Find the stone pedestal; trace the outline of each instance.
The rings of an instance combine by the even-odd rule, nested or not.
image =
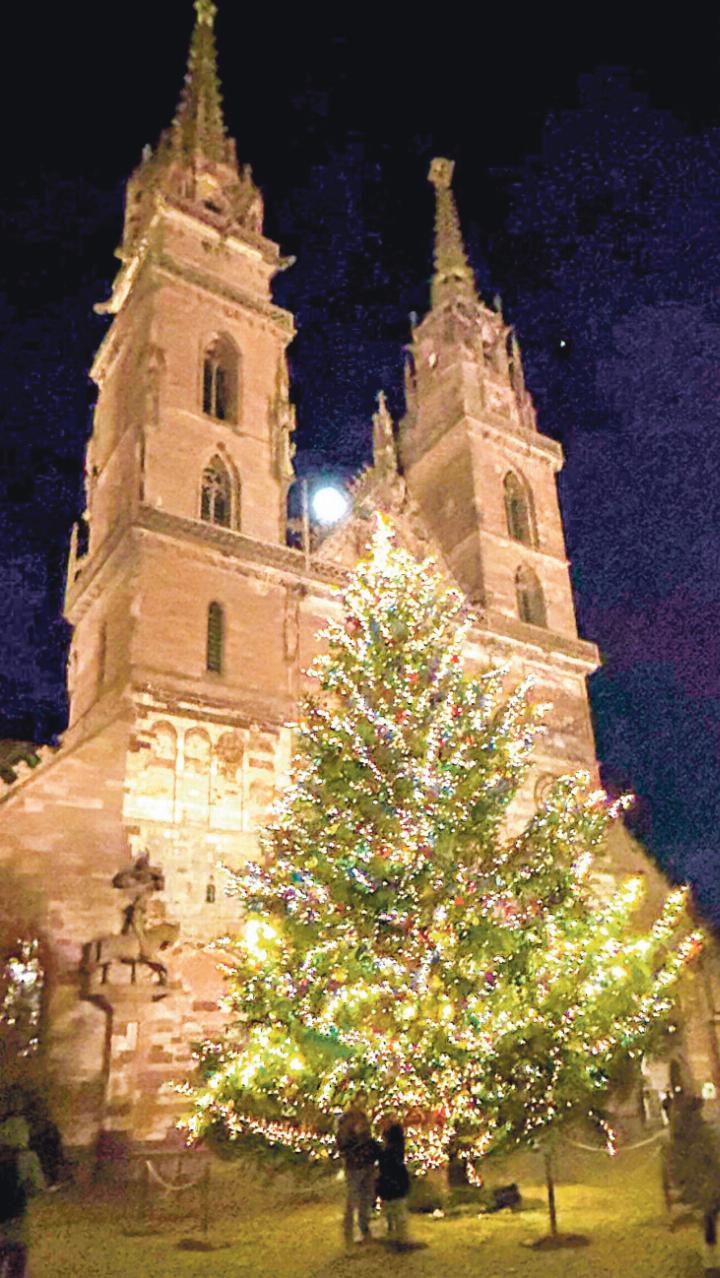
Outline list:
[[[128,1153],[132,1145],[143,1140],[163,1140],[171,1129],[182,1106],[181,1098],[172,1090],[172,1081],[186,1075],[191,1056],[189,1044],[178,1042],[178,1008],[173,1005],[176,1000],[183,1002],[183,991],[179,981],[164,986],[138,965],[136,981],[131,983],[129,970],[119,965],[122,976],[127,971],[127,981],[100,980],[97,973],[89,981],[85,996],[103,1011],[106,1021],[103,1098],[98,1145],[99,1158],[116,1161]]]

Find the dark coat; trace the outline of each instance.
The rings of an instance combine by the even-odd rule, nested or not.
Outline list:
[[[342,1136],[339,1132],[337,1142],[338,1149],[344,1159],[347,1172],[358,1171],[372,1166],[377,1163],[382,1151],[380,1145],[368,1135],[357,1135],[353,1132]]]
[[[377,1194],[384,1201],[395,1201],[406,1197],[409,1193],[410,1183],[408,1171],[401,1153],[395,1149],[386,1147],[380,1150],[379,1161],[379,1177],[377,1183]]]

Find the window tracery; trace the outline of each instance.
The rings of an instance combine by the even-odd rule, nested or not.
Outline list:
[[[238,520],[233,521],[233,485],[229,471],[220,457],[216,455],[205,469],[202,476],[200,514],[203,521],[224,527],[229,527]]]
[[[220,421],[236,422],[239,386],[239,360],[237,351],[228,338],[216,338],[206,349],[203,356],[202,397],[202,408],[204,413]]]
[[[529,546],[535,546],[535,541],[530,497],[526,488],[515,473],[511,471],[506,474],[503,483],[505,511],[508,535],[513,539]]]
[[[547,626],[544,595],[539,581],[535,573],[526,565],[521,565],[516,572],[515,583],[518,618],[525,623],[543,627]]]

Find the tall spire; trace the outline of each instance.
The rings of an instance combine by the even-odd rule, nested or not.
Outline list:
[[[229,145],[223,116],[214,28],[217,7],[213,0],[194,0],[196,19],[190,47],[186,77],[172,131],[176,143],[186,155],[202,155],[208,159],[222,162],[229,158]]]
[[[452,187],[454,161],[436,156],[431,162],[428,179],[435,189],[436,197],[434,272],[431,287],[431,302],[433,309],[452,300],[462,300],[475,304],[479,302],[474,275],[466,254]]]

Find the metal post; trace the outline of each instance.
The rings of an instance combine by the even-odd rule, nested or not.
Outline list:
[[[140,1210],[140,1217],[141,1227],[145,1228],[147,1226],[150,1213],[150,1197],[151,1191],[150,1168],[149,1164],[147,1160],[143,1160],[142,1173],[140,1179],[140,1191],[141,1195]]]
[[[546,1185],[550,1224],[550,1233],[553,1238],[557,1236],[557,1217],[555,1195],[555,1186],[553,1170],[552,1154],[550,1150],[544,1151],[544,1160]]]
[[[203,1236],[207,1239],[209,1228],[210,1179],[210,1166],[208,1165],[205,1169],[203,1177],[201,1193],[201,1201],[202,1205],[201,1212],[201,1225]]]

